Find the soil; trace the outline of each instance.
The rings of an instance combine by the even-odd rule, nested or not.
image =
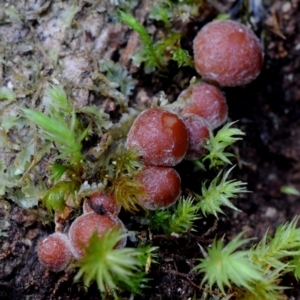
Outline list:
[[[152,279],[141,295],[136,295],[134,299],[201,299],[199,287],[202,278],[191,271],[196,259],[202,256],[198,245],[208,246],[214,237],[226,236],[227,241],[245,229],[247,236],[261,238],[268,228],[271,236],[279,224],[292,220],[296,215],[300,215],[300,197],[281,193],[282,186],[289,185],[300,190],[300,25],[300,0],[263,1],[259,7],[256,1],[248,1],[254,5],[251,19],[256,33],[263,41],[265,58],[263,70],[256,80],[245,87],[229,88],[224,89],[228,103],[230,121],[240,120],[236,126],[246,133],[244,139],[235,144],[231,149],[236,155],[234,178],[247,182],[250,193],[244,194],[233,202],[242,212],[225,209],[225,213],[218,220],[213,217],[199,219],[196,225],[196,231],[186,236],[168,239],[160,233],[153,233],[152,244],[159,247],[157,264],[153,264],[149,275]],[[1,87],[10,85],[25,95],[20,101],[31,99],[32,105],[39,101],[37,90],[44,81],[59,79],[76,88],[70,89],[79,107],[92,102],[103,106],[116,121],[120,113],[117,106],[107,97],[97,98],[81,85],[89,83],[96,61],[101,58],[119,61],[134,77],[136,85],[130,100],[131,105],[148,105],[152,96],[163,90],[171,100],[175,100],[182,89],[196,73],[189,67],[178,68],[171,63],[169,73],[163,75],[157,71],[147,74],[131,62],[131,57],[138,45],[137,35],[123,25],[116,24],[109,17],[111,13],[109,4],[100,5],[91,1],[78,1],[79,11],[75,13],[71,26],[67,30],[56,16],[71,7],[72,1],[26,1],[26,5],[21,1],[6,1],[0,12],[0,38],[3,63],[0,72]],[[56,273],[48,272],[38,261],[36,251],[37,241],[54,230],[53,225],[44,226],[37,216],[3,197],[0,202],[0,214],[6,235],[0,237],[0,299],[6,300],[41,299],[102,299],[94,283],[88,290],[80,283],[72,283],[76,270]],[[246,15],[246,1],[206,1],[202,5],[197,18],[190,19],[185,25],[185,36],[182,40],[183,47],[192,53],[192,40],[198,30],[219,13],[231,13],[231,19],[238,19]],[[203,180],[204,172],[194,171],[192,164],[184,162],[177,167],[182,177],[182,189],[184,193],[199,192],[199,183]],[[299,283],[292,277],[286,276],[282,282],[291,289],[286,290],[287,299],[300,299]],[[146,21],[152,1],[140,1],[132,11],[141,22]],[[58,49],[59,67],[55,67],[48,55],[51,49]],[[121,218],[134,230],[138,230],[132,218],[122,211]],[[23,65],[22,60],[39,62],[40,81],[32,79],[37,75],[36,65]],[[148,30],[155,35],[159,31],[161,24],[148,21]],[[8,16],[5,9],[13,6],[18,14]],[[125,293],[124,299],[133,299]]]

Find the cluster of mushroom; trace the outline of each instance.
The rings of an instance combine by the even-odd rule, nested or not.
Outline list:
[[[194,60],[197,71],[207,83],[196,84],[181,93],[177,102],[181,102],[180,111],[175,113],[172,109],[154,108],[143,111],[135,120],[128,134],[126,148],[137,150],[143,161],[144,165],[135,177],[144,187],[145,194],[139,197],[142,206],[150,210],[163,209],[173,204],[179,196],[181,191],[181,179],[174,167],[184,159],[194,160],[202,157],[205,152],[204,144],[209,135],[209,131],[218,127],[226,121],[228,110],[225,97],[218,86],[234,86],[247,84],[258,76],[263,62],[263,53],[258,39],[251,30],[238,22],[226,20],[212,22],[203,27],[194,40]],[[67,266],[73,256],[78,259],[84,255],[84,247],[88,242],[95,229],[100,237],[106,231],[113,227],[119,227],[121,231],[125,231],[124,225],[117,216],[120,208],[112,197],[104,193],[96,193],[90,196],[89,202],[85,202],[83,207],[84,213],[73,222],[70,228],[68,237],[61,233],[54,233],[39,243],[38,254],[41,263],[53,271],[61,271]],[[125,238],[115,247],[124,247],[126,242]]]
[[[228,112],[226,100],[218,86],[236,86],[246,84],[256,78],[261,69],[263,61],[263,53],[258,39],[252,31],[245,26],[237,22],[228,20],[210,22],[203,27],[194,40],[194,59],[197,72],[209,83],[198,83],[183,91],[177,100],[179,109],[178,113],[172,112],[172,105],[169,110],[161,108],[153,108],[142,112],[137,118],[130,129],[127,139],[127,147],[136,149],[142,158],[145,166],[140,172],[140,179],[147,193],[146,197],[140,197],[140,201],[144,207],[151,210],[161,208],[165,208],[173,204],[180,194],[180,178],[177,172],[172,168],[183,159],[193,160],[201,158],[205,151],[204,144],[209,135],[209,131],[218,127],[226,121]]]
[[[179,163],[184,159],[193,160],[201,158],[205,152],[204,146],[209,135],[209,131],[221,125],[227,119],[227,106],[226,101],[221,91],[214,86],[206,83],[203,83],[194,85],[191,91],[187,90],[181,93],[189,95],[180,96],[180,99],[184,99],[184,105],[179,114],[166,109],[160,108],[153,108],[143,111],[135,120],[128,134],[126,144],[127,148],[136,150],[139,154],[145,166],[138,173],[137,178],[143,185],[146,195],[138,197],[141,205],[150,210],[161,209],[166,208],[174,203],[180,195],[181,187],[181,181],[179,175],[173,167]]]
[[[121,220],[117,217],[121,208],[111,196],[103,192],[94,192],[89,198],[84,201],[83,208],[83,214],[75,219],[69,230],[68,235],[61,233],[53,233],[40,242],[38,246],[38,253],[39,261],[50,270],[54,272],[58,272],[66,268],[72,258],[79,259],[84,256],[84,247],[86,247],[93,233],[96,231],[99,237],[105,232],[113,228],[118,229],[125,234],[125,227]],[[126,238],[123,238],[116,246],[116,248],[123,248],[126,244]]]

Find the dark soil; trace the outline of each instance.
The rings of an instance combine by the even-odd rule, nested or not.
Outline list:
[[[167,239],[159,233],[153,233],[152,242],[154,246],[159,246],[157,264],[152,265],[148,287],[143,290],[143,295],[137,296],[133,299],[200,299],[201,293],[198,287],[202,277],[191,272],[196,259],[202,256],[198,244],[204,246],[209,245],[215,236],[222,237],[225,233],[228,240],[243,230],[247,230],[246,236],[261,238],[268,228],[271,236],[279,224],[292,220],[295,215],[300,215],[300,196],[287,196],[280,191],[283,185],[291,185],[300,191],[300,24],[300,0],[277,0],[264,2],[264,12],[254,15],[256,21],[256,33],[263,39],[265,55],[264,67],[259,77],[252,83],[244,87],[225,89],[229,110],[229,121],[239,120],[236,126],[245,132],[246,136],[231,149],[237,157],[234,177],[248,183],[249,193],[240,196],[234,203],[242,212],[225,209],[226,215],[222,215],[217,221],[214,217],[200,219],[196,226],[196,231],[183,237]],[[81,283],[73,284],[74,269],[58,273],[48,272],[37,260],[36,247],[39,239],[54,231],[53,227],[44,225],[34,216],[10,202],[2,202],[0,208],[0,217],[4,218],[8,210],[5,205],[11,205],[8,220],[10,227],[6,232],[8,236],[0,236],[0,299],[6,300],[41,299],[102,299],[95,284],[87,290]],[[177,74],[175,78],[163,77],[157,72],[147,75],[141,70],[131,69],[134,77],[138,80],[135,92],[135,103],[147,103],[149,97],[162,90],[171,98],[175,100],[183,86],[187,86],[190,79],[196,73],[190,68],[177,69],[171,64],[171,74]],[[192,40],[199,28],[218,14],[216,7],[206,3],[199,19],[190,21],[183,44],[185,48],[191,51]],[[203,172],[195,171],[191,163],[183,163],[177,167],[182,177],[184,194],[199,190],[199,184],[204,178]],[[288,299],[300,299],[300,291],[298,283],[293,277],[286,276],[283,284],[292,288],[285,291]],[[236,1],[231,5],[215,1],[227,12],[233,12],[233,18],[238,18],[243,11],[243,1]],[[115,48],[110,55],[124,59],[127,43],[123,33],[123,40],[117,39],[121,44],[110,45]],[[138,224],[122,211],[121,218],[134,229]],[[129,299],[130,295],[124,294],[124,299]],[[139,14],[143,16],[141,4]],[[36,26],[34,21],[31,26]]]

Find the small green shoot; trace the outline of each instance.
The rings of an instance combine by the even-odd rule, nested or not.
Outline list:
[[[225,152],[226,148],[231,145],[238,140],[242,140],[241,136],[246,135],[240,129],[236,128],[232,128],[232,125],[237,122],[232,122],[226,124],[219,130],[215,136],[210,131],[210,136],[205,147],[208,151],[208,153],[202,160],[203,164],[207,159],[210,163],[209,168],[222,166],[225,164],[232,164],[229,158],[234,157],[233,153]]]
[[[233,284],[251,291],[254,291],[253,283],[264,280],[263,270],[249,261],[248,257],[249,251],[235,251],[240,247],[248,243],[251,239],[240,239],[244,232],[242,232],[233,239],[223,248],[223,240],[214,240],[208,251],[207,257],[203,259],[200,259],[200,263],[193,269],[200,273],[204,273],[204,277],[201,284],[207,282],[211,290],[213,285],[216,284],[222,293],[225,295],[225,287],[231,288]]]
[[[145,71],[148,73],[152,72],[156,68],[163,70],[165,70],[168,63],[169,59],[173,58],[172,59],[177,62],[179,67],[184,66],[194,66],[193,60],[189,53],[185,50],[180,47],[180,41],[181,35],[180,33],[169,31],[164,37],[164,38],[154,43],[151,38],[148,34],[146,28],[137,21],[133,16],[120,11],[120,19],[138,33],[142,41],[143,47],[139,52],[134,55],[134,59],[137,64],[144,63],[145,65]],[[161,16],[167,23],[167,15],[164,14],[164,10],[159,10],[162,14]]]
[[[123,22],[129,26],[138,33],[144,46],[143,50],[140,54],[140,61],[146,62],[145,63],[145,69],[150,71],[154,68],[162,68],[162,70],[165,66],[165,62],[164,62],[162,53],[158,53],[154,46],[151,38],[147,32],[146,28],[142,25],[135,19],[133,15],[127,14],[121,11],[119,11],[120,17],[122,22]]]
[[[294,257],[290,262],[291,265],[295,266],[294,273],[294,275],[297,281],[299,281],[300,277],[300,256],[294,256]]]
[[[46,108],[51,111],[55,110],[54,111],[66,114],[68,114],[72,113],[73,108],[68,100],[67,94],[61,85],[55,85],[57,86],[52,85],[45,90],[45,95],[43,99],[43,102]]]
[[[110,186],[108,190],[115,198],[117,203],[121,204],[124,209],[129,212],[133,213],[139,210],[143,206],[137,198],[145,195],[142,184],[131,176],[129,175],[123,175],[122,177],[116,178],[112,181],[112,185]]]
[[[202,195],[194,194],[199,201],[197,205],[202,212],[205,217],[208,214],[212,214],[218,218],[218,213],[223,213],[221,206],[224,205],[229,207],[235,210],[239,210],[228,200],[231,198],[237,198],[238,194],[247,192],[246,187],[245,188],[246,183],[240,181],[234,180],[227,180],[229,175],[233,168],[232,166],[221,178],[222,171],[214,178],[208,188],[203,182],[202,189]]]
[[[57,212],[61,213],[63,212],[66,205],[67,200],[70,198],[74,201],[75,199],[75,195],[78,189],[78,188],[75,182],[71,181],[60,181],[50,188],[44,196],[42,202],[43,200],[43,204],[47,210],[50,215],[53,213],[53,210]]]
[[[280,285],[281,278],[279,277],[282,275],[280,269],[277,269],[270,271],[263,274],[264,276],[263,280],[252,282],[253,288],[254,289],[236,288],[237,299],[254,300],[259,299],[268,300],[285,300],[287,299],[283,293],[282,293],[284,289],[288,288]]]
[[[89,244],[85,249],[85,256],[74,265],[79,268],[78,272],[75,278],[76,281],[83,277],[83,281],[86,286],[90,285],[92,281],[96,281],[99,289],[101,292],[105,292],[109,290],[118,290],[120,286],[124,286],[129,290],[136,293],[140,291],[141,285],[146,282],[143,262],[145,262],[146,253],[143,249],[129,248],[115,249],[116,244],[125,236],[116,230],[111,230],[103,234],[99,239],[97,233],[94,233],[90,239]],[[151,252],[152,248],[147,247],[146,250]]]
[[[158,229],[162,229],[167,235],[171,235],[172,233],[181,234],[193,230],[193,223],[200,218],[198,214],[199,207],[194,203],[194,199],[190,197],[186,198],[181,197],[178,201],[176,205],[166,210],[159,210],[152,213],[150,220],[150,228],[158,230]]]
[[[40,127],[44,131],[43,137],[46,139],[56,143],[56,148],[60,151],[60,155],[55,158],[64,158],[69,157],[71,163],[78,163],[83,157],[81,150],[81,143],[86,136],[88,132],[88,128],[84,130],[78,129],[78,121],[74,111],[72,112],[70,120],[66,121],[64,117],[58,114],[52,113],[48,116],[37,110],[31,109],[23,109],[24,114],[28,119],[32,121]]]
[[[142,184],[137,179],[136,181],[135,176],[142,164],[139,160],[139,154],[133,150],[127,150],[122,142],[118,142],[98,157],[95,169],[97,176],[107,190],[124,209],[130,212],[137,212],[141,207],[140,201],[138,200],[138,196],[144,196],[145,194]]]
[[[271,267],[277,269],[282,269],[282,272],[294,272],[296,268],[295,264],[285,262],[285,258],[289,257],[300,258],[300,229],[296,227],[299,220],[299,216],[293,219],[290,223],[286,223],[279,226],[276,231],[274,236],[271,240],[266,232],[262,239],[258,244],[254,246],[251,252],[251,259],[255,264],[260,265],[265,269],[267,269]]]
[[[230,293],[234,292],[237,298],[250,300],[254,299],[275,300],[280,300],[285,299],[282,290],[288,288],[280,285],[281,277],[288,272],[293,272],[296,278],[299,278],[300,244],[300,229],[296,227],[300,217],[296,216],[291,222],[280,225],[277,229],[273,238],[269,236],[267,231],[260,242],[247,250],[239,251],[235,251],[240,247],[248,243],[252,239],[241,239],[243,232],[239,234],[223,248],[223,240],[218,241],[214,240],[211,247],[207,250],[208,254],[201,248],[201,250],[205,258],[201,259],[199,264],[193,269],[201,273],[205,273],[201,284],[207,282],[211,291],[215,283],[222,293],[226,294],[225,288],[228,288],[227,292]]]
[[[60,154],[55,158],[68,158],[69,164],[79,164],[84,157],[81,152],[83,139],[87,136],[90,127],[83,129],[75,113],[75,109],[67,97],[67,95],[62,86],[58,85],[59,86],[51,86],[46,89],[43,101],[46,109],[45,114],[35,109],[22,109],[25,117],[33,122],[42,129],[41,138],[54,142]]]
[[[281,187],[280,190],[283,193],[287,195],[290,195],[299,196],[300,194],[299,190],[294,187],[290,185],[285,185]]]
[[[142,165],[140,161],[139,160],[139,156],[140,154],[136,151],[132,149],[128,150],[124,148],[124,145],[120,145],[112,162],[115,166],[115,177],[119,177],[123,175],[124,174],[128,174],[132,175],[135,174],[138,169],[142,167]]]
[[[194,67],[194,62],[192,58],[188,52],[188,51],[183,49],[180,47],[178,47],[173,53],[172,59],[177,62],[179,68],[183,66],[187,66]]]
[[[62,176],[68,169],[68,167],[60,164],[54,163],[53,163],[49,165],[48,170],[50,174],[50,179],[54,181],[55,182],[59,180]]]

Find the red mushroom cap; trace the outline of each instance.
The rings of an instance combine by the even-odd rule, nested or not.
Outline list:
[[[194,160],[199,159],[204,155],[206,150],[204,146],[206,143],[206,141],[209,137],[209,126],[207,121],[203,118],[198,115],[194,114],[183,114],[182,116],[187,127],[189,132],[189,143],[185,158],[187,160]]]
[[[188,144],[188,131],[181,117],[170,111],[158,108],[154,108],[143,111],[134,122],[127,136],[127,147],[136,149],[141,155],[145,165],[160,166],[175,166],[184,158]]]
[[[173,168],[165,167],[145,166],[137,173],[136,179],[142,183],[146,195],[139,197],[139,200],[144,207],[149,210],[162,209],[166,208],[175,203],[180,194],[181,190],[181,180],[179,174]]]
[[[216,87],[210,84],[204,83],[198,83],[193,86],[192,89],[191,95],[182,111],[182,114],[188,113],[192,114],[196,114],[207,120],[212,130],[218,127],[224,123],[227,119],[228,109],[225,97],[220,90]],[[181,93],[187,93],[190,91],[186,90]]]
[[[229,20],[217,20],[204,26],[197,35],[194,40],[194,59],[197,72],[204,78],[213,82],[217,83],[222,86],[237,86],[247,84],[256,78],[260,72],[263,62],[263,54],[259,39],[255,35],[252,30],[241,24],[235,21]]]
[[[41,264],[45,266],[50,270],[54,272],[59,272],[66,268],[70,261],[72,256],[71,250],[71,246],[67,236],[61,233],[53,233],[45,238],[39,243],[37,253],[38,251],[38,257]]]
[[[102,205],[104,210],[116,216],[118,215],[121,209],[121,205],[116,203],[116,201],[114,197],[110,194],[105,192],[95,192],[89,196],[92,205],[97,206],[95,207]],[[93,208],[90,207],[89,203],[86,199],[83,204],[83,211],[84,213],[88,213],[93,211]]]
[[[101,237],[103,233],[109,230],[114,228],[118,228],[125,233],[125,229],[124,225],[120,219],[110,213],[106,213],[102,215],[98,214],[94,212],[90,212],[82,215],[75,219],[71,226],[69,230],[69,237],[73,254],[76,259],[78,259],[84,256],[84,247],[88,246],[89,241],[93,233],[97,231],[99,237]],[[126,243],[126,239],[122,239],[116,246],[116,248],[120,248],[124,247]]]

